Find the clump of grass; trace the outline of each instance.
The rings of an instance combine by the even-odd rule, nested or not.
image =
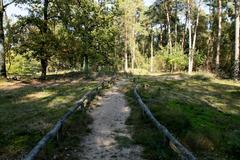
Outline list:
[[[116,136],[115,139],[118,143],[118,146],[121,148],[129,148],[133,143],[133,142],[129,137],[123,136]]]
[[[208,75],[199,74],[196,74],[192,76],[191,75],[191,79],[196,80],[206,81],[210,81],[213,77]]]

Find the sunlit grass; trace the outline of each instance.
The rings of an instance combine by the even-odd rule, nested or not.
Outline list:
[[[63,79],[47,81],[43,83],[39,82],[30,82],[23,83],[19,81],[9,81],[1,80],[0,85],[0,147],[0,159],[14,159],[19,158],[33,147],[37,142],[56,122],[69,108],[73,106],[75,102],[81,98],[84,93],[95,87],[98,82],[96,81],[85,81],[80,78],[68,78],[66,77]]]
[[[216,159],[238,159],[240,152],[240,83],[230,80],[223,80],[217,79],[214,75],[198,73],[189,76],[183,73],[178,73],[170,74],[163,73],[156,75],[134,76],[134,81],[140,85],[140,93],[144,101],[150,108],[159,121],[162,123],[173,132],[175,136],[179,138],[181,142],[196,154],[199,158]]]

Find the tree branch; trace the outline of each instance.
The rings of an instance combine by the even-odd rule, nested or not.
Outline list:
[[[14,0],[8,3],[3,6],[4,9],[8,6],[16,2],[18,0]]]

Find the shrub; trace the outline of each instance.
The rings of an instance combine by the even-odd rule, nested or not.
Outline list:
[[[7,69],[9,74],[14,75],[35,75],[40,72],[40,63],[37,61],[33,59],[28,59],[28,58],[21,55],[13,55],[15,56],[11,57],[11,60],[8,60],[7,63]]]
[[[165,70],[172,71],[183,70],[187,67],[188,63],[188,60],[187,55],[184,54],[184,50],[183,49],[180,45],[177,45],[173,47],[172,52],[170,55],[168,52],[168,48],[167,46],[162,48],[157,54],[154,58],[155,59],[154,63],[155,62],[154,66],[156,66],[156,69],[159,70]]]

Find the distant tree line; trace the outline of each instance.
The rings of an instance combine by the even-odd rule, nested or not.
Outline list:
[[[231,77],[234,79],[239,79],[239,0],[234,0],[230,1],[224,0],[157,0],[151,7],[145,7],[142,0],[61,0],[10,0],[6,1],[0,0],[0,75],[6,78],[9,68],[13,67],[16,60],[13,59],[18,55],[26,59],[38,61],[40,66],[41,78],[45,79],[48,70],[54,71],[55,70],[74,69],[88,73],[92,71],[97,72],[103,70],[115,71],[122,70],[128,72],[137,69],[144,69],[151,72],[166,71],[182,71],[186,70],[190,74],[194,71],[204,70],[209,72],[213,72],[221,76]],[[23,5],[28,11],[28,15],[24,16],[19,16],[17,21],[13,23],[4,15],[6,8],[10,5]]]

